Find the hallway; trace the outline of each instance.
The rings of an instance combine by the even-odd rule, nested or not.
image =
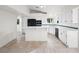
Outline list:
[[[23,36],[20,41],[15,40],[9,43],[5,46],[1,48],[0,49],[0,53],[65,53],[63,52],[67,53],[71,53],[69,52],[74,53],[78,53],[79,51],[79,49],[73,48],[66,48],[54,35],[48,34],[48,42],[42,41],[25,41],[25,39]]]

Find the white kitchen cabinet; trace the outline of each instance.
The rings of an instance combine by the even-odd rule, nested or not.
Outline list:
[[[76,30],[70,30],[68,31],[67,32],[67,44],[69,48],[78,48],[78,31]]]
[[[43,27],[44,28],[40,27],[28,27],[26,30],[25,35],[26,33],[25,38],[25,40],[28,41],[47,41],[47,29]]]
[[[79,15],[79,7],[75,8],[72,10],[72,23],[78,23]]]
[[[47,28],[47,32],[52,34],[55,35],[55,27],[54,26],[50,26]]]
[[[67,36],[66,29],[67,28],[61,27],[59,29],[59,38],[65,45],[67,41]]]

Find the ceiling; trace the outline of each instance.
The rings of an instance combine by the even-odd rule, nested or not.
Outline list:
[[[30,13],[32,14],[37,13],[46,14],[51,16],[55,16],[54,17],[59,14],[59,15],[63,12],[71,10],[76,7],[79,7],[79,5],[28,5],[28,8],[31,10],[36,10],[32,12],[34,13]],[[42,8],[39,6],[44,6]]]
[[[40,10],[41,11],[51,13],[49,12],[59,11],[63,9],[64,8],[71,8],[71,9],[78,6],[79,5],[28,5],[29,9],[36,10]],[[42,8],[39,6],[44,6]]]

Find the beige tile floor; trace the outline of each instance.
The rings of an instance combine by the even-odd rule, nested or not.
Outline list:
[[[11,42],[5,46],[1,48],[0,49],[0,53],[78,53],[79,51],[79,49],[77,48],[66,48],[57,38],[53,35],[48,34],[48,39],[47,37],[48,41],[49,42],[41,41],[25,41],[25,39],[23,36],[19,42],[16,40],[13,42]]]

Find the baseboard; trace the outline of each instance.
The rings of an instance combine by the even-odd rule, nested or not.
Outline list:
[[[14,33],[10,33],[4,36],[0,39],[1,40],[0,43],[0,48],[6,45],[10,42],[16,39],[16,34]]]

